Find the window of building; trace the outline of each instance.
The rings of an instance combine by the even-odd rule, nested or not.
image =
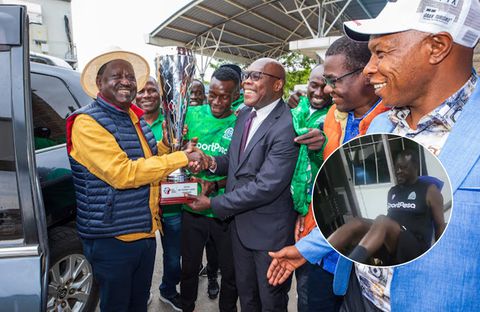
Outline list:
[[[423,149],[420,145],[411,140],[395,136],[387,136],[384,141],[381,135],[369,135],[350,141],[345,147],[346,154],[350,172],[355,185],[368,185],[382,183],[394,183],[393,171],[394,157],[403,150],[409,149],[418,151],[420,162],[420,175],[427,175],[425,163],[425,159]],[[387,147],[390,151],[386,151]]]

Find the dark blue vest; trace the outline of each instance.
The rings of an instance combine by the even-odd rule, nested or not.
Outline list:
[[[81,237],[90,239],[112,237],[124,234],[146,232],[150,232],[152,227],[151,211],[149,206],[150,190],[150,185],[146,185],[132,189],[116,189],[98,178],[87,170],[88,169],[69,156],[76,193],[77,205],[77,228]],[[70,118],[75,118],[75,115],[86,114],[92,117],[104,128],[113,135],[121,149],[126,153],[129,159],[134,160],[145,157],[134,125],[126,112],[118,110],[105,102],[100,97],[97,100],[75,112]],[[140,125],[153,155],[157,155],[156,141],[153,134],[144,119],[140,117]]]

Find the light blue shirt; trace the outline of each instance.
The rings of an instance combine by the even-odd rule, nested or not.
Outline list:
[[[439,157],[450,178],[453,194],[453,207],[450,222],[443,236],[429,252],[413,262],[397,267],[394,271],[391,287],[391,311],[480,311],[480,298],[479,294],[480,284],[480,141],[478,137],[480,116],[480,87],[477,86],[452,130],[442,149]],[[298,242],[296,246],[309,262],[318,263],[320,257],[329,254],[328,244],[317,229]],[[340,257],[336,268],[334,282],[334,292],[338,295],[346,294],[352,263],[344,257]],[[390,132],[395,128],[384,112],[376,117],[371,124],[367,133],[381,133]]]
[[[320,264],[322,260],[325,256],[333,251],[334,252],[336,251],[330,246],[321,233],[318,227],[315,227],[309,234],[297,242],[295,246],[299,251],[302,256],[309,262],[313,264]]]
[[[480,141],[478,137],[480,116],[480,88],[477,83],[477,86],[452,129],[440,153],[439,158],[444,166],[450,178],[453,194],[453,205],[451,218],[443,236],[438,242],[426,255],[412,262],[395,269],[391,286],[391,303],[392,311],[480,311],[480,298],[479,294],[480,284]],[[385,113],[376,117],[371,124],[368,133],[391,132],[394,126]]]
[[[297,242],[295,246],[307,261],[313,264],[320,265],[323,259],[323,268],[328,272],[334,274],[336,265],[338,261],[339,255],[327,242],[321,233],[317,226],[306,236],[302,239]]]

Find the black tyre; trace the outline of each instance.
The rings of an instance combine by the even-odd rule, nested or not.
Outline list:
[[[47,311],[64,311],[87,312],[94,311],[98,303],[99,294],[97,285],[94,281],[92,268],[83,254],[82,248],[82,244],[75,229],[65,226],[60,226],[49,231],[50,262],[47,307]]]

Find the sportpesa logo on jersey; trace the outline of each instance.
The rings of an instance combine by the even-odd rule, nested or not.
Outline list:
[[[221,144],[214,142],[216,143],[207,144],[198,142],[197,145],[198,148],[203,151],[206,152],[206,151],[216,153],[214,152],[218,152],[224,155],[226,155],[226,154],[228,150],[220,145]]]
[[[416,208],[416,204],[414,203],[408,203],[401,201],[402,202],[392,203],[388,203],[387,206],[388,208],[407,209],[414,209]]]

